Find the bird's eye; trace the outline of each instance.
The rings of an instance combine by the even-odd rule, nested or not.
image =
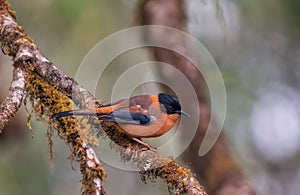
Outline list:
[[[170,109],[172,110],[173,108],[174,107],[170,105],[169,108]]]

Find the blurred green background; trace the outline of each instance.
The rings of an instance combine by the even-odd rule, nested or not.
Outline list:
[[[200,40],[212,54],[223,74],[227,90],[228,104],[227,116],[224,131],[230,141],[231,150],[238,162],[261,194],[298,194],[300,177],[299,155],[300,143],[299,101],[300,69],[300,15],[300,3],[295,0],[262,1],[254,0],[250,1],[242,0],[186,0],[186,6],[189,30],[192,35]],[[135,13],[137,0],[122,0],[116,1],[104,0],[100,1],[58,0],[29,0],[25,1],[17,0],[11,0],[12,7],[17,12],[17,21],[22,25],[44,54],[69,76],[74,76],[79,65],[86,54],[95,44],[110,34],[135,24]],[[24,131],[17,136],[11,136],[2,141],[0,149],[0,194],[10,195],[23,194],[43,194],[47,195],[72,194],[80,194],[80,176],[78,164],[74,162],[75,172],[71,167],[68,159],[69,151],[64,142],[56,134],[54,141],[54,168],[50,167],[48,147],[46,135],[47,126],[40,122],[32,121],[34,137],[23,127]],[[144,185],[139,179],[136,172],[123,171],[106,165],[108,176],[105,186],[109,194],[167,194],[166,186],[160,182]],[[134,62],[147,58],[147,54],[143,51],[137,51],[140,55],[123,55],[114,61],[111,70],[108,70],[107,77],[117,77],[119,72]],[[5,94],[9,86],[11,71],[10,62],[7,57],[1,55],[1,92]],[[108,101],[109,97],[98,97]],[[106,83],[107,88],[112,83]]]

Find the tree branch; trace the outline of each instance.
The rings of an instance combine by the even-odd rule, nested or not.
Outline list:
[[[4,101],[1,103],[0,108],[0,132],[6,127],[10,119],[14,117],[19,108],[22,103],[25,96],[25,77],[24,72],[21,68],[15,67],[13,73],[13,79],[10,86],[8,94]]]
[[[143,146],[134,142],[125,135],[120,133],[114,123],[104,122],[100,124],[98,120],[90,120],[88,124],[82,120],[71,117],[52,119],[48,118],[54,113],[71,109],[72,101],[76,104],[82,107],[89,107],[94,104],[95,98],[86,90],[78,85],[74,80],[63,73],[50,61],[42,55],[38,48],[24,31],[22,27],[17,24],[14,13],[7,2],[8,1],[0,0],[0,35],[1,47],[4,53],[13,57],[13,61],[23,65],[24,69],[28,75],[26,78],[26,85],[27,97],[32,104],[33,111],[38,118],[43,118],[49,123],[50,127],[55,127],[58,131],[59,136],[69,144],[72,154],[80,164],[80,169],[83,176],[82,183],[82,188],[83,194],[106,194],[101,183],[106,177],[105,172],[90,145],[95,145],[96,139],[90,135],[90,129],[101,125],[104,131],[112,141],[118,144],[113,147],[120,152],[123,158],[127,160],[132,160],[137,163],[142,179],[161,177],[166,183],[171,193],[178,194],[196,194],[205,195],[203,188],[189,169],[181,167],[174,161],[168,158],[161,157],[160,155],[152,151],[146,151],[140,150]]]

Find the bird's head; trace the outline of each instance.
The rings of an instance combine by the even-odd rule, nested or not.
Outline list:
[[[161,104],[165,107],[161,110],[164,111],[168,114],[177,114],[186,116],[190,118],[190,115],[182,111],[180,102],[179,101],[176,97],[173,96],[168,94],[160,93],[159,95],[158,93],[159,103]]]

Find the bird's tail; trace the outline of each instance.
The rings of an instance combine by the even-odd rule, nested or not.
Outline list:
[[[70,116],[98,116],[102,114],[98,112],[94,109],[79,109],[77,110],[72,110],[56,113],[51,116],[53,118],[65,117]]]

